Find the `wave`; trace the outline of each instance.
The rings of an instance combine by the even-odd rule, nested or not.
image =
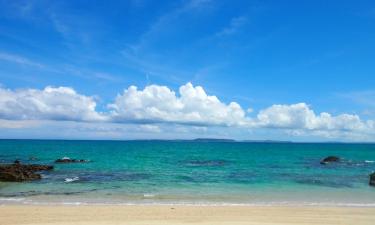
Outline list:
[[[80,177],[75,177],[73,178],[65,178],[64,181],[65,183],[69,183],[81,180],[78,178]]]

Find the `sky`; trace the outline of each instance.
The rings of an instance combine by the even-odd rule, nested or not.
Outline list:
[[[180,0],[162,1],[140,0],[118,1],[90,1],[0,0],[0,138],[77,139],[164,139],[229,138],[239,140],[334,141],[357,142],[375,142],[375,1],[294,1]]]

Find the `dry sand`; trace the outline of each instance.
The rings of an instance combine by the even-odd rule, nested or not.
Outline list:
[[[259,206],[255,207],[245,206],[13,206],[8,205],[4,206],[0,206],[0,225],[14,225],[18,224],[37,225],[51,224],[58,225],[96,225],[113,224],[117,225],[122,224],[147,225],[177,225],[194,224],[211,225],[216,224],[220,225],[253,224],[267,225],[276,224],[292,225],[294,224],[305,225],[310,224],[371,225],[375,225],[375,208],[325,207],[263,207]]]

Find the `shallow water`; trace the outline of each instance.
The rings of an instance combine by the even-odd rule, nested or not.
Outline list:
[[[24,163],[54,164],[55,168],[52,172],[43,172],[43,180],[26,183],[0,183],[0,203],[5,204],[19,203],[42,204],[58,203],[69,204],[227,204],[304,204],[375,206],[375,188],[368,185],[369,175],[375,168],[375,144],[319,144],[273,143],[217,142],[173,141],[50,141],[28,140],[0,140],[0,162],[7,163],[19,159]],[[342,163],[320,166],[319,161],[328,155],[336,155],[344,158]],[[88,159],[90,163],[55,164],[53,160],[66,156],[77,159]]]

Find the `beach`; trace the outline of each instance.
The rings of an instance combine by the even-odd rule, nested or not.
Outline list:
[[[281,207],[255,206],[174,206],[160,205],[148,206],[144,205],[124,206],[28,206],[18,205],[14,206],[0,206],[0,224],[5,225],[42,225],[46,224],[61,225],[93,225],[116,224],[156,225],[169,224],[177,225],[190,224],[200,224],[204,225],[213,224],[231,225],[236,224],[247,224],[251,225],[255,224],[266,225],[281,224],[288,225],[293,224],[306,225],[315,224],[338,225],[347,225],[351,224],[362,225],[373,225],[375,222],[375,208],[353,207]]]

